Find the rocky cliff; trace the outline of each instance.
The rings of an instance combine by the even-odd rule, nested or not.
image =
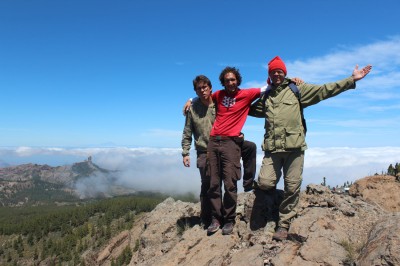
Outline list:
[[[112,260],[118,257],[127,245],[134,251],[129,265],[400,265],[400,224],[399,201],[400,183],[390,176],[373,176],[357,181],[350,190],[350,194],[337,194],[320,185],[309,185],[301,195],[298,217],[293,220],[287,241],[279,242],[272,240],[268,222],[269,218],[264,215],[262,197],[253,192],[241,193],[238,198],[237,219],[233,234],[228,236],[222,235],[220,231],[208,237],[205,230],[199,223],[199,205],[168,199],[137,221],[132,229],[117,236],[104,248],[99,252],[87,252],[86,257],[87,265],[110,265]]]

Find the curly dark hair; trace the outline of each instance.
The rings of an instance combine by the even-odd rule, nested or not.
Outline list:
[[[241,86],[240,85],[242,81],[242,78],[240,74],[239,69],[238,69],[234,67],[229,67],[229,66],[222,70],[222,71],[219,77],[219,79],[221,83],[222,86],[224,86],[224,76],[228,73],[233,73],[235,76],[237,80],[237,86]]]
[[[193,85],[195,92],[196,90],[196,88],[198,83],[203,82],[207,84],[211,89],[212,87],[212,85],[210,80],[204,75],[198,75],[198,77],[197,75],[193,81]]]

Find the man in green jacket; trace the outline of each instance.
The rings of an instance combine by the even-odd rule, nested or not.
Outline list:
[[[279,217],[278,228],[272,237],[279,241],[286,239],[291,220],[297,215],[296,209],[299,199],[304,161],[304,152],[307,148],[305,140],[305,125],[302,118],[302,109],[339,94],[349,89],[354,89],[357,81],[363,78],[370,72],[372,67],[369,65],[359,70],[357,65],[353,71],[352,76],[342,80],[321,85],[315,85],[304,83],[298,86],[300,97],[298,98],[289,86],[290,80],[286,78],[287,72],[284,62],[277,56],[270,61],[268,65],[268,73],[269,77],[268,82],[271,86],[271,90],[253,104],[248,115],[265,118],[265,133],[262,147],[265,154],[262,163],[257,182],[258,189],[265,193],[266,197],[274,198],[277,183],[278,183],[283,171],[284,185],[284,195],[283,200],[279,207]]]

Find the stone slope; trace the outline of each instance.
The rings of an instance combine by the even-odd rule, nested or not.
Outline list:
[[[189,203],[167,199],[150,213],[144,215],[129,232],[130,243],[124,242],[124,246],[130,245],[134,250],[130,265],[400,265],[400,232],[399,228],[400,214],[396,212],[389,212],[382,207],[363,199],[360,195],[354,197],[346,194],[335,194],[325,187],[318,185],[309,185],[306,191],[302,192],[299,209],[299,215],[293,222],[289,231],[288,241],[278,242],[271,239],[267,224],[268,217],[260,214],[260,205],[253,204],[258,201],[256,193],[241,193],[238,198],[237,219],[233,234],[228,236],[223,236],[220,231],[208,237],[199,223],[199,204]],[[97,262],[87,259],[87,265],[110,265],[112,258],[116,258],[123,247],[114,245],[115,253],[109,248],[93,255]],[[126,231],[121,238],[127,239]],[[384,190],[375,192],[385,194]],[[391,186],[398,186],[395,182]],[[278,200],[282,197],[278,195]]]

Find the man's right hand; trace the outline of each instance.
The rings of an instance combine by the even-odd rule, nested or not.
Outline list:
[[[186,156],[184,156],[183,159],[183,163],[185,167],[190,167],[190,156],[188,155]]]
[[[188,112],[190,107],[192,103],[191,99],[190,101],[189,99],[185,104],[183,108],[183,115],[186,116],[187,112]]]
[[[297,77],[295,77],[293,78],[290,79],[296,84],[294,85],[298,86],[304,83],[304,82],[301,78]]]

